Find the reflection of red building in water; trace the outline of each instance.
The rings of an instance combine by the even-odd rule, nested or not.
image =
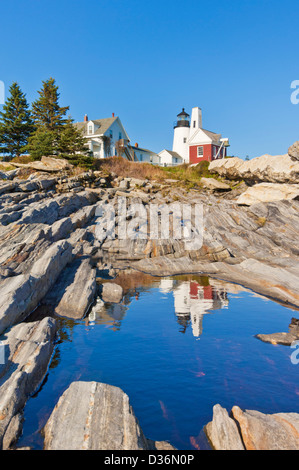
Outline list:
[[[201,286],[197,281],[188,281],[182,282],[177,285],[172,285],[172,289],[170,289],[169,280],[168,281],[168,291],[173,290],[174,298],[174,306],[178,321],[182,325],[184,333],[189,323],[191,320],[192,329],[194,336],[199,337],[202,332],[202,325],[203,315],[209,313],[213,310],[224,308],[228,305],[226,290],[210,285]]]
[[[203,289],[203,298],[206,299],[212,300],[213,298],[213,288],[211,285],[203,286],[199,285],[198,282],[194,281],[190,281],[190,299],[198,299],[200,298],[199,294],[199,290]]]

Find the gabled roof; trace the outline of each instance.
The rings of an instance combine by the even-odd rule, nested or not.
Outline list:
[[[82,130],[84,135],[88,135],[88,131],[87,127],[89,122],[93,122],[98,127],[95,131],[93,135],[102,135],[106,133],[107,131],[116,120],[118,120],[126,135],[128,138],[128,136],[119,118],[116,116],[117,117],[106,118],[94,120],[90,120],[86,122],[82,122],[74,123],[74,125],[78,128],[76,129]]]
[[[163,150],[160,152],[159,151],[159,155],[163,152],[165,151],[171,155],[173,157],[183,159],[177,152],[165,149]]]
[[[218,144],[221,137],[221,134],[217,134],[213,132],[200,128],[189,138],[188,143],[189,143],[193,142],[198,134],[200,134],[200,132],[204,133],[205,135],[206,136],[214,142],[218,142]]]
[[[157,155],[155,154],[157,153],[150,150],[142,148],[138,146],[138,147],[130,145],[128,146],[135,151],[147,152],[148,153]]]
[[[86,122],[82,122],[74,123],[74,124],[78,129],[83,131],[84,134],[87,134],[87,128],[88,124],[90,121],[99,126],[95,133],[98,134],[104,134],[109,128],[117,118],[118,117],[110,117],[112,118],[107,118],[95,120],[90,120]]]

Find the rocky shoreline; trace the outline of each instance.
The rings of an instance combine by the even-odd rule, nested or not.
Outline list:
[[[288,156],[283,157],[283,171],[269,156],[257,162],[246,162],[248,168],[242,173],[236,171],[240,166],[228,159],[210,164],[217,179],[202,183],[202,189],[186,189],[173,179],[161,182],[121,177],[100,172],[86,172],[75,175],[67,162],[44,158],[37,166],[17,165],[15,170],[0,174],[0,297],[0,340],[5,347],[6,359],[0,367],[0,447],[7,450],[14,447],[22,430],[22,411],[27,400],[41,383],[46,373],[53,352],[56,329],[55,317],[83,318],[98,296],[104,301],[120,302],[122,291],[112,281],[116,274],[128,269],[157,276],[198,273],[239,284],[295,309],[299,308],[298,280],[299,226],[299,173],[298,162]],[[45,448],[112,448],[111,437],[118,433],[120,446],[125,449],[171,448],[170,444],[152,442],[145,438],[123,392],[102,384],[90,383],[74,383],[64,395],[45,428]],[[168,238],[124,240],[110,237],[106,230],[99,238],[97,230],[105,221],[98,216],[98,204],[108,204],[114,209],[117,226],[121,219],[118,203],[120,196],[124,201],[138,203],[148,214],[152,203],[164,207],[176,202],[204,206],[204,234],[202,246],[198,249],[188,249],[183,239]],[[269,439],[258,445],[253,437],[253,428],[259,430],[260,421],[271,428],[272,420],[246,412],[234,412],[234,419],[241,416],[247,427],[236,445],[237,433],[231,440],[228,430],[235,427],[223,410],[216,408],[213,424],[207,426],[207,433],[213,448],[240,446],[247,448],[272,448],[274,442]],[[299,429],[296,413],[290,413],[291,417],[275,417],[275,437],[281,423],[289,419],[288,425],[280,427],[284,437],[275,439],[279,447],[299,448],[298,439],[294,437],[294,429]],[[78,413],[78,421],[88,416],[91,431],[84,440],[84,429],[79,430],[74,442],[68,441],[65,432],[67,425],[65,406],[71,406],[71,413]],[[120,405],[118,416],[126,415],[126,419],[117,424],[115,416],[103,423],[96,420],[89,407],[92,401],[92,411],[103,402],[109,407],[109,399],[115,399]],[[258,195],[260,184],[276,184],[282,190],[268,193],[268,199]],[[82,386],[89,398],[79,404],[78,391]],[[107,272],[112,282],[101,284],[97,281]],[[249,428],[252,444],[245,444],[245,436]],[[240,178],[240,184],[231,189],[230,181]],[[38,320],[30,321],[32,311]],[[223,444],[217,432],[228,441]],[[103,437],[94,441],[94,433]],[[125,433],[128,439],[126,445],[122,439]],[[285,184],[293,188],[282,188]],[[116,428],[110,427],[114,421]]]

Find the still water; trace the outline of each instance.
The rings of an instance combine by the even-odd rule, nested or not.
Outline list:
[[[208,445],[203,437],[202,428],[211,420],[213,404],[218,403],[229,411],[234,405],[267,413],[282,412],[299,412],[299,365],[294,365],[290,359],[293,350],[286,346],[266,344],[255,338],[255,334],[287,331],[292,317],[298,317],[298,312],[271,301],[239,286],[199,276],[182,276],[162,279],[138,273],[118,276],[114,281],[122,285],[125,295],[122,304],[104,304],[100,301],[93,307],[87,318],[80,320],[59,319],[59,338],[46,378],[40,389],[27,403],[24,414],[24,432],[17,446],[29,446],[33,449],[43,449],[43,439],[40,432],[62,393],[75,380],[103,382],[120,387],[129,395],[131,403],[146,437],[156,440],[167,440],[178,449],[207,449]]]

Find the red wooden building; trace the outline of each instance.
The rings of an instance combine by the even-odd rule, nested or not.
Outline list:
[[[220,134],[209,131],[202,127],[202,112],[199,107],[195,107],[192,109],[191,120],[189,114],[185,112],[184,107],[182,110],[177,116],[177,121],[175,121],[174,126],[173,152],[179,155],[185,163],[196,164],[202,161],[211,161],[220,158],[224,158],[226,155],[226,149],[229,145],[228,138],[223,139]]]

